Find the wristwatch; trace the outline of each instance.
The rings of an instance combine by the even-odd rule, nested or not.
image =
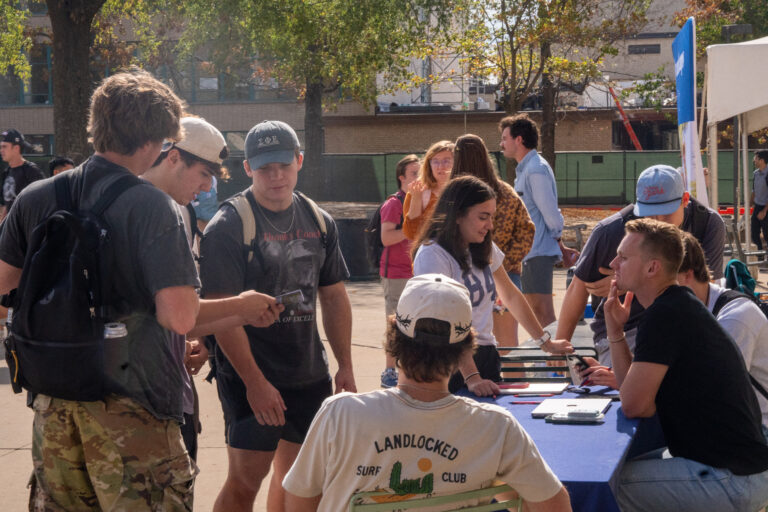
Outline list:
[[[537,339],[533,339],[534,344],[535,344],[539,347],[551,340],[551,336],[550,332],[545,330],[543,335],[539,338]]]

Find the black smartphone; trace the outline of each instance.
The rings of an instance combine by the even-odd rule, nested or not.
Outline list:
[[[586,379],[581,376],[580,372],[589,366],[585,360],[580,356],[576,354],[569,354],[565,356],[573,386],[580,387]]]
[[[567,357],[576,359],[581,366],[582,364],[583,368],[582,369],[588,368],[590,366],[587,362],[583,357],[579,355],[574,353],[575,354],[571,354],[567,355]]]

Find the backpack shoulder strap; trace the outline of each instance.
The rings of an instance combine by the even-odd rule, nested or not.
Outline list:
[[[751,382],[754,387],[767,399],[768,399],[768,392],[754,377],[751,373],[748,373]]]
[[[327,242],[326,240],[327,230],[326,220],[320,208],[316,202],[297,190],[294,191],[299,199],[303,201],[312,214],[320,230],[323,248],[325,247]]]
[[[700,241],[704,238],[709,218],[709,212],[706,206],[705,206],[692,197],[690,198],[691,208],[690,233]]]
[[[634,204],[629,204],[620,210],[620,215],[624,223],[625,223],[636,218],[634,214]]]
[[[400,222],[397,224],[396,229],[402,229],[402,227],[404,220],[404,215],[402,205],[403,207],[405,197],[405,193],[401,193],[401,191],[398,191],[398,192],[389,197],[394,197],[398,199],[401,203],[401,205]]]
[[[225,202],[229,204],[234,208],[241,220],[243,227],[243,240],[244,246],[248,248],[247,262],[250,263],[253,258],[253,254],[252,245],[256,236],[256,226],[254,213],[248,197],[247,196],[248,191],[244,191],[232,197]]]
[[[128,189],[143,183],[141,179],[131,174],[127,174],[122,176],[108,186],[96,203],[91,209],[92,213],[100,217],[108,207],[124,192]]]
[[[195,237],[201,238],[203,234],[199,229],[197,223],[197,215],[193,205],[187,202],[186,209],[189,215],[190,223],[190,229],[192,236],[193,241]]]
[[[73,207],[71,195],[71,181],[70,177],[72,173],[61,173],[53,179],[56,197],[56,208],[59,210],[72,211]]]
[[[748,295],[737,290],[730,289],[726,289],[718,298],[715,302],[713,307],[712,314],[716,317],[722,308],[728,303],[734,300],[741,298],[746,298],[754,301],[754,299]]]

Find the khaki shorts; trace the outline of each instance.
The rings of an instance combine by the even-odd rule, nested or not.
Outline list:
[[[192,511],[193,483],[197,469],[185,450],[178,423],[173,420],[158,420],[136,402],[126,397],[109,396],[104,401],[88,402],[69,401],[38,394],[33,403],[34,417],[32,450],[34,471],[31,480],[30,511],[85,511],[102,510],[125,511]]]
[[[391,315],[395,314],[396,308],[400,297],[408,280],[407,278],[397,279],[383,278],[381,278],[384,291],[385,301],[385,313],[387,318]]]

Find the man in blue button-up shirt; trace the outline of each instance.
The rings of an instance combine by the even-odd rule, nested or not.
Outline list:
[[[558,207],[557,191],[554,174],[549,164],[536,150],[538,144],[539,134],[536,124],[524,113],[513,116],[506,117],[500,121],[501,141],[500,146],[505,158],[517,160],[516,178],[514,184],[514,188],[523,201],[535,226],[535,234],[532,248],[523,260],[523,266],[521,278],[523,292],[541,324],[545,326],[555,321],[552,293],[553,271],[554,265],[561,260],[567,268],[578,259],[578,251],[564,247],[560,240],[564,222],[563,217]]]

